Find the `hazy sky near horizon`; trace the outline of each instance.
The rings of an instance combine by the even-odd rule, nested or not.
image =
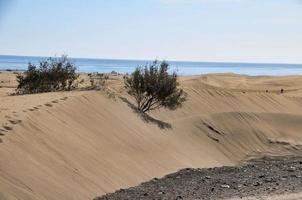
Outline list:
[[[222,61],[249,62],[302,63],[302,0],[296,0],[71,0],[0,0],[0,55],[24,55],[47,56],[66,54],[72,57],[143,59],[188,60],[197,61]]]

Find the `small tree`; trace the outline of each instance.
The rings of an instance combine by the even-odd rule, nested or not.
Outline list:
[[[138,109],[143,113],[162,107],[170,109],[175,109],[180,106],[186,100],[184,91],[178,87],[177,75],[175,72],[171,74],[168,73],[168,69],[169,65],[167,62],[159,62],[155,61],[150,64],[143,67],[139,67],[129,76],[124,76],[125,85],[130,95],[134,96],[137,104]]]
[[[17,91],[19,93],[38,93],[55,91],[64,90],[70,90],[74,82],[78,77],[76,73],[76,68],[74,64],[67,59],[67,56],[63,56],[59,58],[49,58],[44,61],[40,62],[38,68],[36,65],[29,63],[27,71],[22,74],[17,74],[17,80],[18,84]]]

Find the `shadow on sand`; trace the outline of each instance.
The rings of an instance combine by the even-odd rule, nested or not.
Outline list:
[[[144,122],[149,123],[155,124],[161,129],[171,129],[172,127],[170,123],[164,122],[160,120],[154,118],[145,113],[140,112],[134,104],[130,102],[127,98],[121,97],[119,98],[124,102],[136,113],[137,113]]]

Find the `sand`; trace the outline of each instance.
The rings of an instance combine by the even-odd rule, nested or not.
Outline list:
[[[133,103],[133,99],[127,95],[123,86],[122,77],[112,76],[108,82],[106,91],[78,91],[16,96],[11,95],[16,87],[15,74],[3,71],[0,75],[0,174],[0,199],[21,199],[25,200],[90,199],[118,189],[133,186],[156,177],[160,177],[187,167],[198,168],[228,165],[235,165],[240,161],[259,154],[300,154],[302,145],[302,76],[276,77],[252,77],[229,74],[218,74],[180,78],[181,85],[188,94],[188,101],[179,109],[175,111],[160,110],[150,113],[151,119],[142,119],[126,102]],[[282,87],[285,93],[279,93]]]

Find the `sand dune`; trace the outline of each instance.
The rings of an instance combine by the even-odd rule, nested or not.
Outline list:
[[[188,94],[188,100],[183,107],[175,111],[159,110],[150,114],[151,118],[141,118],[127,103],[133,103],[133,99],[126,94],[120,77],[112,77],[108,84],[108,91],[79,91],[18,96],[9,96],[15,85],[12,73],[0,73],[0,96],[0,118],[1,122],[0,133],[0,199],[34,199],[38,200],[77,199],[91,199],[102,194],[121,188],[137,185],[154,177],[159,177],[186,167],[209,167],[227,165],[234,165],[244,159],[260,153],[278,154],[301,153],[302,137],[300,133],[302,129],[302,77],[297,76],[285,77],[252,77],[229,74],[221,74],[198,77],[181,77],[181,85]],[[281,87],[285,92],[280,94]]]

